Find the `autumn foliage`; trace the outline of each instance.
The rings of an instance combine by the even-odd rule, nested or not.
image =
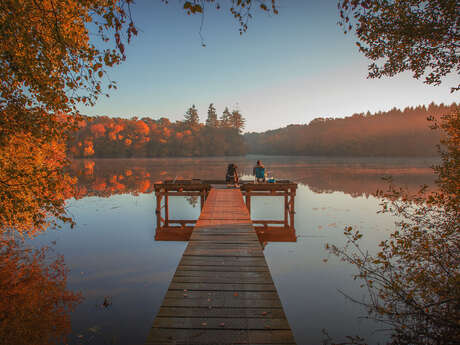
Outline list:
[[[214,120],[207,121],[205,125],[199,122],[199,114],[194,106],[187,110],[183,121],[172,122],[166,118],[155,120],[151,118],[132,119],[110,118],[105,116],[95,117],[83,117],[80,122],[80,128],[69,143],[69,150],[72,156],[76,158],[103,157],[152,157],[175,156],[214,156],[241,155],[246,153],[243,137],[240,133],[244,125],[244,119],[239,111],[228,112],[228,118],[226,122],[217,119],[217,113]],[[213,116],[208,114],[208,119]],[[222,117],[224,118],[225,110]]]
[[[31,345],[44,345],[64,343],[71,330],[70,314],[81,300],[81,296],[66,289],[67,272],[62,257],[50,260],[48,248],[38,250],[26,249],[14,241],[2,241],[0,247],[0,344]]]
[[[64,168],[67,163],[65,146],[69,133],[78,126],[77,103],[91,105],[103,92],[103,78],[107,68],[120,63],[124,57],[123,43],[136,33],[127,10],[129,3],[112,0],[57,1],[53,0],[36,1],[30,0],[4,0],[0,6],[0,106],[0,233],[16,231],[31,234],[44,230],[51,219],[62,221],[71,221],[65,214],[63,195],[71,188],[72,179],[66,176]],[[97,47],[94,40],[90,39],[89,22],[99,41]],[[111,41],[115,43],[113,47],[104,46]],[[107,86],[111,88],[115,85],[109,81]]]
[[[449,106],[432,104],[428,106],[408,107],[403,110],[395,109],[385,112],[358,114],[343,118],[318,118],[305,125],[291,125],[283,128],[262,133],[252,133],[244,134],[249,153],[266,154],[302,155],[345,156],[434,156],[438,155],[436,147],[440,139],[439,132],[430,130],[429,117],[438,119],[443,115],[452,112],[456,107],[455,103]]]
[[[402,189],[390,185],[387,191],[380,191],[376,194],[381,198],[383,212],[388,212],[397,217],[396,229],[387,240],[380,242],[377,255],[370,255],[360,244],[361,233],[349,226],[344,230],[348,242],[346,247],[328,246],[329,250],[351,264],[355,265],[358,270],[355,278],[360,280],[369,293],[369,299],[363,303],[368,308],[369,316],[389,326],[392,338],[386,343],[393,345],[425,344],[430,345],[447,344],[458,344],[460,340],[460,272],[459,268],[460,256],[460,204],[459,200],[460,182],[460,109],[456,108],[453,112],[442,117],[437,125],[442,129],[445,135],[442,141],[441,152],[442,163],[435,168],[438,190],[428,191],[425,186],[417,194],[411,195]]]

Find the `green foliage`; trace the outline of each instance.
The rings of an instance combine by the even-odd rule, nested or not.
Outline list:
[[[231,121],[231,114],[228,108],[229,107],[225,107],[220,119],[220,126],[223,128],[230,128],[232,124]]]
[[[383,76],[392,76],[405,71],[411,71],[416,79],[424,77],[424,82],[433,85],[439,85],[443,77],[452,72],[457,74],[460,70],[460,62],[459,47],[460,35],[458,27],[459,23],[459,7],[458,0],[353,0],[339,0],[338,5],[340,13],[340,25],[344,28],[345,32],[354,31],[358,39],[357,45],[361,53],[374,62],[369,65],[369,78],[379,78]],[[451,90],[455,91],[460,89],[460,84],[453,86]]]
[[[206,126],[217,128],[219,125],[219,123],[216,110],[213,103],[212,102],[209,106],[208,111],[208,116],[206,120]]]
[[[192,105],[192,107],[188,109],[185,115],[185,121],[186,125],[190,127],[194,127],[198,125],[199,123],[199,117],[197,109],[196,110],[195,105]]]
[[[237,129],[239,132],[240,133],[242,132],[245,126],[245,120],[241,114],[238,110],[233,110],[230,116],[230,126],[233,128]]]

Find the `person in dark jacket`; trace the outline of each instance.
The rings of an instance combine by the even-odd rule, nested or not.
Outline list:
[[[237,167],[235,164],[231,163],[228,166],[226,176],[226,182],[228,183],[237,184],[239,180],[237,171]]]

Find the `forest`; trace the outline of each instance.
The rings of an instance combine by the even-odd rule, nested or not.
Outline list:
[[[172,122],[164,117],[155,120],[147,117],[126,119],[103,116],[82,118],[79,129],[69,143],[69,150],[74,159],[87,157],[102,158],[216,156],[232,156],[250,154],[280,155],[345,156],[435,156],[440,138],[439,132],[431,129],[429,119],[437,119],[453,110],[457,105],[432,104],[428,106],[407,107],[403,110],[395,109],[385,112],[355,114],[344,118],[316,118],[307,124],[290,125],[286,127],[261,133],[242,133],[245,123],[245,119],[238,110],[229,111],[226,107],[219,119],[214,105],[210,104],[206,121],[201,123],[197,109],[193,106],[186,111],[183,121]]]
[[[146,117],[139,119],[135,117],[130,119],[112,118],[106,116],[90,117],[83,117],[79,125],[80,129],[74,135],[68,144],[70,153],[74,158],[83,158],[87,157],[100,158],[158,157],[175,156],[187,157],[194,156],[217,156],[242,155],[246,153],[243,136],[241,134],[245,120],[238,110],[229,111],[227,107],[218,119],[215,107],[210,103],[206,123],[200,123],[197,109],[193,106],[186,111],[183,121],[172,122],[168,119],[163,117],[156,120]]]
[[[456,104],[448,105],[431,103],[428,107],[424,106],[408,107],[403,110],[395,109],[385,112],[352,114],[352,116],[343,118],[317,118],[305,125],[290,125],[286,127],[261,133],[245,133],[245,140],[250,153],[259,154],[290,155],[347,156],[436,156],[440,137],[439,132],[431,129],[429,119],[438,119],[443,115],[450,113],[455,109]]]

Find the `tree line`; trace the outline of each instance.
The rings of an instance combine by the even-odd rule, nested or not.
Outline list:
[[[69,150],[72,156],[76,158],[92,157],[96,158],[147,157],[181,156],[185,157],[194,156],[215,156],[244,155],[246,151],[243,137],[241,133],[245,124],[245,119],[238,110],[229,110],[227,106],[219,118],[212,102],[208,107],[207,116],[205,123],[200,123],[200,118],[195,104],[187,110],[182,121],[171,122],[168,118],[153,119],[146,117],[139,119],[135,117],[130,119],[110,118],[106,116],[90,117],[83,117],[78,124],[80,128],[69,142]]]
[[[455,110],[457,104],[448,105],[432,103],[428,106],[407,107],[403,111],[395,108],[386,112],[368,113],[360,113],[344,118],[317,118],[305,125],[290,125],[286,127],[261,133],[245,133],[245,139],[249,153],[258,154],[291,155],[353,156],[437,156],[436,146],[440,140],[440,135],[438,131],[431,130],[428,118],[438,119],[443,115],[451,113]]]
[[[360,113],[344,118],[317,118],[305,125],[290,125],[286,127],[261,133],[248,133],[242,135],[246,120],[238,110],[229,110],[227,106],[219,117],[213,104],[209,105],[205,122],[201,124],[199,113],[194,105],[187,110],[182,121],[171,122],[168,118],[153,119],[147,117],[126,119],[103,116],[82,118],[79,124],[80,128],[68,144],[71,155],[75,158],[109,158],[189,156],[222,156],[251,154],[278,155],[354,156],[437,156],[436,146],[440,139],[439,132],[431,130],[428,118],[438,119],[442,115],[452,112],[456,104],[448,105],[432,103],[428,106],[408,107],[402,110],[394,108],[388,112]]]

